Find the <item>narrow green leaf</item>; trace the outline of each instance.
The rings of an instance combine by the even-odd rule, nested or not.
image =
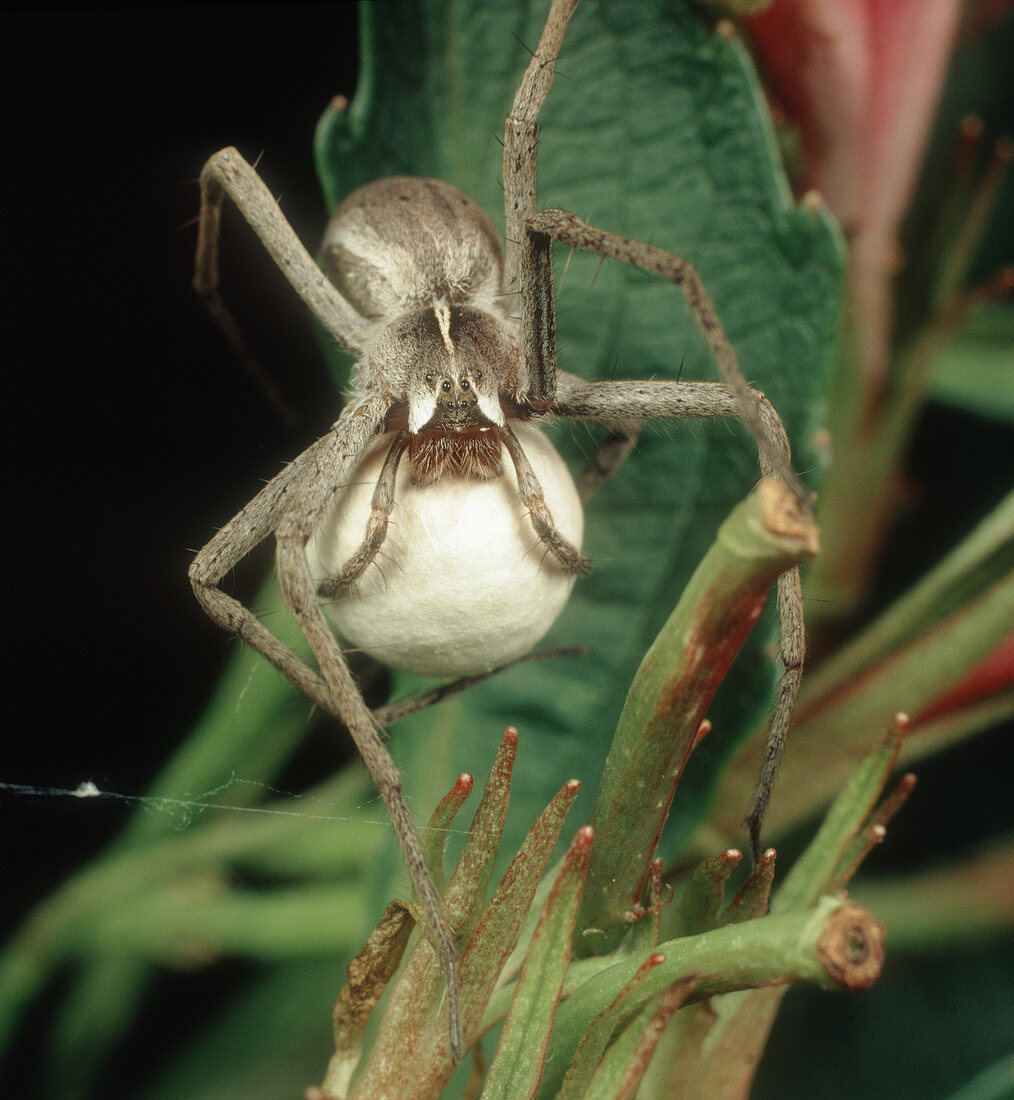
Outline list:
[[[742,859],[742,852],[732,849],[700,862],[695,869],[680,898],[671,929],[674,936],[692,935],[709,930],[717,926],[724,901],[725,889],[729,878]]]
[[[644,1100],[693,1095],[704,1097],[740,1097],[748,1095],[774,1019],[788,986],[776,986],[730,993],[705,1003],[687,1006],[676,1017],[652,1066],[652,1089]]]
[[[484,908],[510,801],[511,783],[518,745],[518,733],[509,727],[504,733],[480,802],[472,821],[464,848],[449,882],[444,898],[446,919],[459,935],[466,936],[474,926]]]
[[[664,954],[653,950],[647,955],[636,973],[613,1001],[606,1006],[588,1025],[582,1036],[556,1096],[556,1100],[577,1100],[585,1094],[588,1085],[593,1078],[615,1033],[636,1018],[643,1001],[641,990],[646,977],[666,960]]]
[[[366,921],[366,892],[361,883],[342,882],[331,886],[308,885],[253,892],[231,890],[189,907],[182,930],[195,946],[203,946],[212,953],[251,957],[263,961],[306,958],[315,955],[344,958],[357,947],[359,930]],[[188,945],[185,938],[180,945],[185,949]]]
[[[437,890],[442,890],[444,885],[443,862],[443,854],[447,839],[447,831],[459,811],[471,793],[473,786],[473,778],[465,772],[456,780],[454,785],[437,806],[430,818],[423,836],[423,845],[428,857],[428,861]]]
[[[768,849],[754,865],[748,877],[733,900],[721,913],[721,923],[736,923],[757,918],[768,912],[771,889],[774,881],[776,865],[776,854],[774,849]]]
[[[678,983],[660,995],[657,1001],[649,1004],[625,1029],[611,1045],[583,1095],[584,1100],[633,1100],[660,1038],[672,1016],[682,1004],[695,984],[695,979],[691,978]]]
[[[576,834],[539,922],[516,985],[514,996],[482,1093],[483,1100],[516,1100],[534,1095],[542,1076],[543,1062],[548,1048],[552,1024],[571,956],[570,945],[587,868],[592,839],[592,830],[585,826]]]
[[[1014,689],[960,706],[956,706],[940,713],[933,712],[928,718],[920,718],[918,740],[911,748],[921,757],[927,757],[950,746],[960,744],[979,732],[998,726],[1014,717]],[[905,751],[906,760],[914,760],[914,754],[911,758]]]
[[[142,998],[142,984],[151,976],[150,962],[167,957],[166,943],[185,944],[164,930],[186,926],[193,893],[179,883],[204,877],[221,878],[229,866],[266,875],[306,875],[333,883],[340,878],[353,908],[342,909],[346,919],[354,919],[356,905],[362,906],[361,879],[364,864],[371,862],[384,839],[384,829],[356,810],[365,784],[362,774],[353,770],[322,785],[299,801],[282,800],[264,805],[256,815],[229,811],[193,820],[194,805],[190,800],[168,799],[158,814],[177,826],[163,838],[109,852],[74,876],[40,906],[6,946],[0,959],[0,1047],[12,1038],[20,1016],[57,967],[96,954],[96,966],[114,969],[118,959],[135,971],[124,945],[129,942],[147,962],[130,1001],[136,1005]],[[85,972],[70,979],[69,998],[87,997],[91,980]],[[97,1023],[88,1057],[99,1058],[101,1031]],[[361,936],[361,926],[348,932]]]
[[[478,991],[477,1001],[483,1005],[502,974],[506,961],[515,947],[567,815],[580,789],[575,780],[565,785],[533,825],[521,848],[501,880],[475,934],[463,964],[463,971]]]
[[[844,855],[872,812],[898,757],[901,741],[900,731],[891,731],[866,757],[828,811],[816,835],[796,862],[772,899],[771,912],[784,912],[801,909],[814,904],[833,882]]]

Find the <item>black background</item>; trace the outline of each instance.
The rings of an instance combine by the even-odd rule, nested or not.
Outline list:
[[[0,783],[69,790],[90,779],[103,790],[140,795],[201,712],[233,644],[207,620],[191,595],[185,572],[194,551],[271,476],[335,420],[337,405],[306,315],[239,218],[227,215],[222,279],[241,324],[295,415],[287,426],[239,364],[191,289],[200,167],[212,152],[230,143],[254,160],[303,241],[314,251],[326,218],[312,163],[313,128],[332,95],[354,92],[357,50],[354,4],[45,11],[1,15],[4,350],[7,544],[8,719],[0,753]],[[22,795],[0,789],[6,884],[0,903],[0,935],[6,938],[27,910],[115,835],[132,809],[119,802]],[[195,996],[211,1011],[223,974],[209,984],[162,988],[152,1021],[118,1057],[114,1093],[129,1094],[157,1046],[158,1012],[192,1015]],[[33,1096],[44,1024],[32,1014],[0,1089],[10,1095]]]
[[[232,355],[190,287],[200,167],[211,152],[233,143],[251,160],[262,154],[260,170],[302,239],[315,251],[325,216],[312,165],[312,129],[332,95],[354,91],[356,43],[353,4],[18,13],[0,16],[4,83],[3,172],[6,454],[8,691],[11,704],[0,764],[0,782],[69,789],[90,778],[105,790],[139,794],[201,711],[231,646],[192,599],[185,573],[192,553],[270,477],[334,420],[338,408],[304,312],[237,217],[227,221],[223,263],[226,292],[244,328],[296,415],[288,428]],[[3,927],[116,830],[128,810],[115,804],[0,794],[0,817],[9,840]]]

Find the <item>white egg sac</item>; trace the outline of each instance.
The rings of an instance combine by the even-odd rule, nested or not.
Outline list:
[[[519,495],[513,464],[504,449],[504,474],[488,482],[448,475],[429,485],[414,485],[407,455],[399,465],[393,508],[384,544],[346,599],[322,599],[323,608],[343,638],[391,667],[431,677],[456,677],[485,671],[528,653],[546,633],[564,606],[575,580],[540,541]],[[316,584],[338,573],[364,541],[374,489],[393,436],[380,437],[365,455],[345,492],[341,493],[306,548],[308,564]],[[574,482],[564,462],[549,440],[532,425],[514,422],[514,429],[543,489],[549,510],[560,533],[576,547],[582,545],[583,513]]]

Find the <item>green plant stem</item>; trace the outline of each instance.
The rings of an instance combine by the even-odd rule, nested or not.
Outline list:
[[[867,928],[872,952],[880,953],[883,928],[859,907],[826,897],[814,908],[799,912],[777,914],[660,944],[654,952],[665,956],[664,961],[645,974],[637,992],[641,1004],[693,973],[699,981],[692,995],[694,1001],[749,987],[804,982],[827,988],[841,987],[842,982],[827,954],[828,938],[835,939],[841,921],[854,921]],[[627,957],[588,981],[561,1004],[539,1097],[554,1097],[587,1025],[606,1006],[613,1002],[637,975],[649,953]]]
[[[624,915],[640,903],[650,863],[688,756],[702,731],[701,724],[715,691],[760,614],[768,592],[779,574],[814,553],[816,545],[814,528],[791,511],[790,491],[769,480],[731,512],[643,661],[626,699],[591,815],[596,840],[577,929],[596,929],[596,935],[578,936],[577,953],[609,952],[627,928]]]

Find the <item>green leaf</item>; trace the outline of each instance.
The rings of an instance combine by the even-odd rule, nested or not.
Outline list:
[[[616,1032],[638,1026],[638,1009],[644,1005],[641,987],[653,970],[665,961],[664,955],[652,950],[643,961],[636,973],[616,997],[589,1022],[581,1037],[556,1096],[556,1100],[575,1100],[586,1095],[587,1088],[602,1063]],[[681,1001],[691,992],[696,982],[696,976],[679,981],[675,987],[682,991]],[[650,1019],[657,1007],[652,997],[647,1002]],[[644,1021],[639,1028],[642,1032],[648,1021]]]
[[[818,831],[772,898],[771,912],[785,912],[815,904],[821,895],[830,891],[843,859],[871,814],[897,760],[901,739],[899,731],[893,731],[866,756],[850,778],[828,811]]]
[[[613,1042],[595,1073],[584,1096],[584,1100],[633,1100],[656,1047],[667,1025],[693,985],[693,978],[673,986],[645,1008],[624,1030],[622,1034]]]
[[[930,396],[937,400],[991,419],[1014,421],[1014,309],[1009,305],[989,304],[970,313],[953,337],[940,350],[934,363],[930,383]]]

